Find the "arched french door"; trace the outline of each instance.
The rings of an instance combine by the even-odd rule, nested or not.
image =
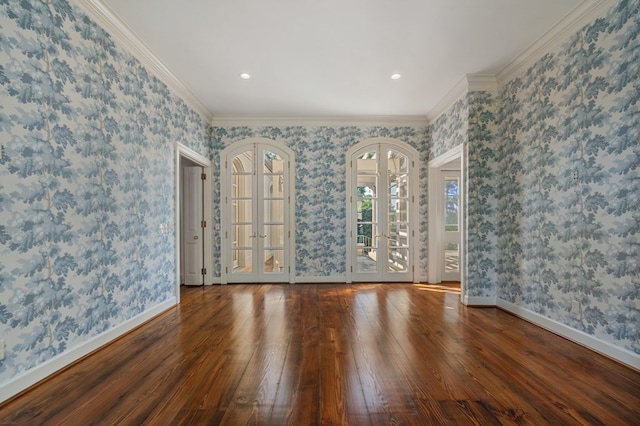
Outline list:
[[[418,158],[417,151],[403,142],[387,138],[376,138],[362,142],[351,149],[347,154],[348,186],[348,231],[347,235],[348,249],[347,281],[363,281],[412,282],[418,280],[415,273],[416,253],[416,229],[418,221],[416,199],[417,178],[415,165]]]
[[[292,166],[294,158],[293,152],[286,147],[268,139],[259,138],[240,142],[224,150],[221,155],[222,263],[222,282],[293,282],[294,272],[293,239],[291,230],[294,216],[293,205],[293,189]]]

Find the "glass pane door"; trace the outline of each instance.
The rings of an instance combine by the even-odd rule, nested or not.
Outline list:
[[[408,155],[390,147],[376,144],[369,148],[354,152],[351,167],[353,196],[350,206],[354,220],[352,228],[356,235],[350,239],[353,243],[351,272],[353,280],[409,281],[413,280],[411,261],[410,214],[412,199],[410,195],[410,170],[411,160]]]
[[[259,243],[263,254],[262,259],[262,272],[269,274],[280,273],[287,267],[284,255],[285,250],[284,241],[285,224],[284,211],[285,204],[284,195],[284,159],[278,154],[265,150],[262,155],[262,160],[263,204],[263,213],[259,221],[260,235]]]
[[[459,204],[460,196],[459,192],[460,182],[460,172],[456,171],[443,171],[442,174],[444,205],[444,226],[442,251],[443,261],[443,280],[448,281],[460,281],[460,208]]]
[[[289,161],[284,153],[260,144],[254,144],[250,149],[231,155],[225,162],[230,177],[229,182],[225,189],[229,195],[224,197],[226,201],[226,215],[229,231],[225,231],[227,248],[230,252],[225,268],[226,278],[228,282],[288,282],[290,269],[289,260],[289,190]]]

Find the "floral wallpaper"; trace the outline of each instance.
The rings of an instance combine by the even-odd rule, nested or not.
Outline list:
[[[494,184],[495,180],[497,140],[496,135],[496,101],[494,95],[484,91],[471,91],[458,100],[429,127],[430,142],[429,147],[430,154],[429,161],[460,145],[464,145],[465,159],[463,178],[466,191],[466,204],[462,219],[467,228],[462,230],[467,239],[466,252],[462,254],[467,263],[466,277],[468,297],[495,298],[497,281],[496,268],[496,246],[497,242],[495,220],[497,201]]]
[[[580,30],[558,49],[547,54],[521,75],[509,82],[500,93],[499,122],[501,141],[498,151],[497,183],[499,215],[497,219],[498,251],[498,297],[640,355],[640,113],[640,0],[619,1],[610,12]],[[577,312],[571,310],[574,300],[582,306]]]
[[[64,0],[40,1],[0,1],[0,140],[3,148],[0,163],[0,328],[6,347],[5,359],[0,361],[0,384],[162,303],[175,295],[174,236],[158,233],[160,223],[174,224],[174,142],[180,141],[205,154],[209,125],[172,93],[87,16]]]
[[[295,180],[296,202],[295,210],[296,220],[296,269],[298,282],[307,277],[344,276],[346,272],[346,153],[349,148],[366,139],[377,137],[385,137],[398,139],[416,148],[425,158],[427,141],[426,128],[402,127],[333,127],[325,126],[313,127],[295,126],[291,127],[213,127],[210,147],[215,171],[219,170],[220,152],[230,144],[249,138],[261,137],[280,141],[294,151],[296,157]],[[427,178],[426,167],[421,166],[419,187],[421,245],[420,250],[420,273],[426,274],[426,198]],[[216,174],[214,181],[216,186],[214,196],[214,221],[220,222],[219,200],[220,196],[219,179]],[[215,275],[220,275],[220,240],[217,236],[213,251]]]

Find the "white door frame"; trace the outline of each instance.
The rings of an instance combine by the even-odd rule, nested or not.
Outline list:
[[[212,278],[213,272],[212,243],[213,239],[212,226],[212,188],[213,190],[211,161],[184,145],[177,142],[175,150],[176,154],[175,159],[175,235],[176,258],[175,260],[176,278],[176,295],[177,303],[180,303],[181,259],[181,184],[181,158],[186,158],[201,166],[206,177],[204,184],[203,204],[204,208],[204,218],[206,225],[204,232],[204,267],[206,270],[204,277],[204,285],[210,285],[214,282]]]
[[[221,283],[228,284],[231,273],[228,268],[231,259],[230,240],[231,231],[228,203],[231,196],[230,192],[232,164],[228,164],[230,159],[240,153],[253,148],[258,145],[268,149],[272,148],[285,154],[288,158],[288,168],[286,188],[284,215],[285,230],[284,243],[286,257],[289,267],[286,275],[290,284],[295,283],[296,270],[295,265],[295,153],[281,142],[266,138],[250,138],[234,143],[220,152],[221,169],[220,178],[221,242]],[[254,173],[257,173],[257,159],[254,159]]]
[[[414,267],[418,264],[419,258],[417,247],[419,247],[419,237],[418,226],[419,218],[418,193],[419,179],[418,174],[419,154],[417,150],[408,144],[398,139],[379,137],[364,140],[350,148],[346,154],[347,185],[346,191],[347,231],[346,240],[347,244],[346,253],[347,270],[346,275],[346,283],[352,283],[356,274],[353,270],[354,263],[357,259],[356,247],[357,231],[356,219],[354,216],[353,201],[356,196],[354,192],[356,186],[353,165],[353,157],[355,153],[368,147],[375,148],[379,152],[381,147],[397,150],[411,158],[411,164],[409,170],[409,197],[410,201],[409,214],[409,248],[410,258],[409,270],[410,282],[419,283],[419,274]]]
[[[443,202],[441,195],[444,189],[442,188],[441,171],[442,166],[455,160],[459,160],[460,168],[459,202],[461,215],[460,220],[461,231],[460,252],[460,267],[461,301],[466,300],[467,289],[466,284],[467,260],[466,250],[467,232],[466,195],[466,178],[467,172],[464,166],[465,162],[465,156],[464,143],[428,162],[428,185],[428,236],[428,283],[435,284],[442,282],[443,260],[440,251],[443,238],[444,219]]]

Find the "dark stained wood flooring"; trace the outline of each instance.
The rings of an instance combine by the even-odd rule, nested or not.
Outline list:
[[[640,424],[640,373],[497,309],[463,307],[455,287],[400,284],[298,285],[233,285],[181,289],[181,304],[53,377],[0,408],[0,424],[86,425],[90,424],[225,425],[247,424],[270,425],[361,425],[520,424],[543,425],[599,424],[613,425]]]

